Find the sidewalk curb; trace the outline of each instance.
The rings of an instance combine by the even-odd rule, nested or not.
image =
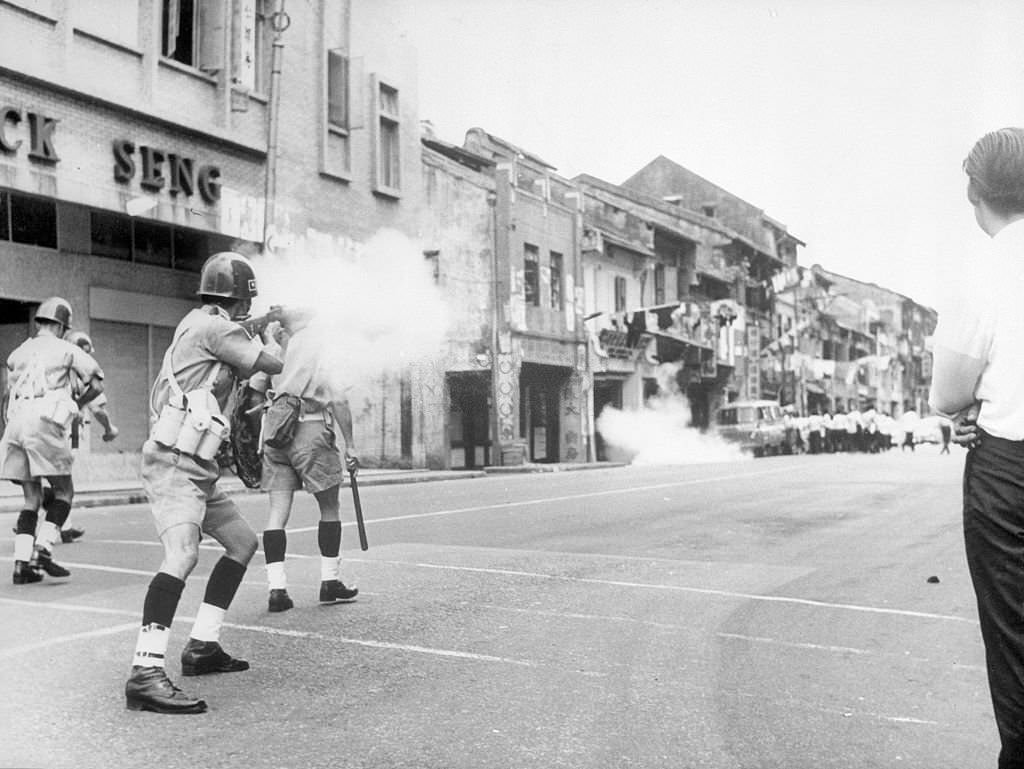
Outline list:
[[[360,478],[358,482],[361,488],[367,487],[442,481],[485,477],[486,473],[480,469],[476,471],[429,471],[422,474],[398,475]],[[74,508],[88,508],[148,503],[148,498],[141,488],[132,488],[123,490],[82,491],[75,494]],[[251,489],[233,482],[220,487],[229,496],[259,495],[266,493],[260,489]],[[20,512],[21,506],[20,501],[12,497],[7,499],[0,499],[0,515]],[[350,484],[346,480],[345,487]]]
[[[485,467],[479,470],[460,470],[412,472],[408,471],[387,475],[359,477],[359,487],[381,486],[477,478],[500,475],[566,472],[623,467],[628,463],[606,462],[571,464],[546,464],[530,463],[522,465]],[[141,488],[128,488],[121,490],[77,491],[74,501],[74,508],[88,508],[140,504],[147,503],[148,498]],[[221,489],[229,496],[264,494],[261,489],[249,489],[235,479],[221,485]],[[21,500],[13,496],[5,498],[0,497],[0,514],[15,514],[21,511]]]
[[[619,462],[598,462],[594,463],[566,464],[546,464],[530,463],[522,465],[506,466],[489,466],[484,468],[483,472],[490,475],[533,473],[545,473],[572,472],[625,467],[629,463]]]

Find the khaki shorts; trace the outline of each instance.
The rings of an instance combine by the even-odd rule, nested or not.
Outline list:
[[[261,488],[268,491],[294,491],[302,488],[311,493],[317,493],[342,484],[343,477],[341,457],[337,446],[335,434],[329,423],[322,421],[299,422],[293,442],[286,448],[263,447]]]
[[[18,413],[13,415],[0,442],[0,478],[15,481],[27,481],[35,478],[55,476],[70,476],[72,471],[72,458],[68,429],[38,415],[35,403]]]
[[[149,498],[158,536],[173,526],[187,523],[196,525],[205,533],[220,541],[217,533],[224,525],[240,521],[244,522],[235,504],[216,484],[220,473],[216,462],[198,460],[148,440],[143,444],[141,472],[143,488]]]

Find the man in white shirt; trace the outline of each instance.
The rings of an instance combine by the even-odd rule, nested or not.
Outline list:
[[[1007,128],[987,134],[975,144],[963,165],[968,178],[967,197],[973,207],[977,224],[991,239],[981,243],[965,274],[957,276],[957,296],[941,314],[935,336],[933,376],[929,403],[938,412],[975,426],[958,430],[958,441],[971,444],[964,466],[963,507],[966,555],[976,595],[995,716],[1001,742],[999,769],[1024,768],[1024,540],[1019,533],[1024,530],[1024,355],[1019,354],[1024,344],[1024,198],[1024,128]]]

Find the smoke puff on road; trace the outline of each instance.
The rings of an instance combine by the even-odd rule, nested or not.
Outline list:
[[[255,263],[260,293],[253,314],[259,314],[274,305],[315,309],[315,319],[309,328],[318,336],[323,353],[321,366],[331,372],[333,384],[342,389],[374,387],[384,375],[396,375],[415,363],[443,356],[449,313],[434,282],[433,269],[416,243],[397,231],[383,230],[362,245],[348,248],[333,248],[320,242],[299,241],[284,254],[256,258]]]
[[[749,458],[736,446],[690,426],[691,414],[689,402],[683,396],[668,394],[649,399],[645,408],[633,411],[625,411],[609,406],[603,409],[596,423],[597,430],[610,447],[609,458],[639,465],[680,465],[743,460]]]

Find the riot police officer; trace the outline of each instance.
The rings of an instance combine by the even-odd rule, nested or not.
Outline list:
[[[181,656],[182,674],[187,676],[247,670],[248,662],[230,656],[218,643],[223,620],[259,541],[230,498],[216,486],[220,471],[214,456],[225,433],[223,413],[237,379],[261,371],[272,375],[280,372],[283,364],[254,341],[239,322],[246,319],[257,291],[254,269],[246,257],[230,251],[211,255],[202,268],[198,292],[203,306],[192,310],[177,327],[150,394],[151,432],[142,449],[142,478],[164,551],[163,560],[146,593],[141,627],[125,692],[127,708],[165,713],[204,713],[207,703],[184,693],[167,678],[163,664],[172,623],[185,581],[196,565],[201,532],[219,542],[226,550],[212,570],[189,639]]]
[[[25,502],[16,526],[13,583],[21,585],[42,580],[41,571],[52,577],[67,577],[70,573],[52,560],[52,548],[70,511],[73,495],[70,430],[78,411],[103,391],[103,372],[90,354],[61,338],[72,323],[72,306],[62,297],[51,297],[41,303],[35,315],[36,334],[13,351],[7,360],[6,429],[0,444],[0,477],[21,484]],[[43,499],[42,483],[45,478],[53,489],[53,501],[47,506],[46,519],[37,532],[38,512]]]

